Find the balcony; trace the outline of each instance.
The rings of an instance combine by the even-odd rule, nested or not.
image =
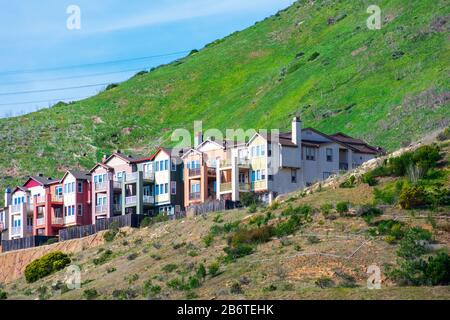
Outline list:
[[[228,183],[221,183],[220,186],[220,192],[228,192],[232,190],[232,183],[230,182],[226,182]]]
[[[114,213],[117,213],[122,212],[122,205],[120,204],[113,204],[113,209]]]
[[[126,197],[125,200],[125,204],[128,205],[136,205],[137,201],[137,196],[128,196],[130,197]]]
[[[96,206],[95,209],[95,213],[98,214],[103,214],[107,212],[107,206],[105,205],[98,205],[100,206]]]
[[[251,189],[251,185],[248,183],[239,183],[239,191],[244,192],[249,192]]]
[[[143,179],[146,180],[150,181],[154,181],[155,177],[155,173],[152,171],[146,171],[148,172],[143,172]]]
[[[263,190],[267,189],[267,184],[266,180],[259,180],[261,181],[256,181],[252,182],[251,187],[254,190]]]
[[[125,182],[132,182],[137,181],[139,176],[139,172],[132,172],[134,173],[129,173],[125,174]]]
[[[25,232],[29,234],[33,233],[33,226],[26,226],[25,231]]]
[[[44,205],[46,201],[46,197],[44,196],[39,196],[34,199],[36,199],[35,201],[35,205]]]
[[[55,225],[64,225],[64,218],[62,217],[52,217],[52,224]]]
[[[195,168],[197,169],[189,169],[189,177],[191,177],[200,176],[201,174],[201,169],[199,168]]]
[[[116,189],[122,189],[122,182],[118,181],[113,181],[113,188]]]
[[[200,200],[201,196],[200,192],[196,192],[194,193],[190,193],[189,196],[189,200]]]
[[[239,167],[246,168],[250,168],[250,160],[247,158],[241,158],[243,159],[238,159],[238,163],[237,163]]]
[[[57,203],[63,203],[64,199],[63,195],[53,195],[52,198],[52,202]]]
[[[102,181],[104,182],[99,182],[95,183],[95,191],[101,191],[106,190],[107,186],[107,185],[106,181]]]
[[[143,199],[144,204],[153,204],[154,202],[154,198],[153,196],[149,196],[145,195],[144,194]]]
[[[216,176],[217,170],[216,172],[216,168],[208,167],[207,170],[207,174],[210,176]]]
[[[41,218],[37,218],[36,222],[36,226],[44,226],[45,224],[45,217],[39,217]]]

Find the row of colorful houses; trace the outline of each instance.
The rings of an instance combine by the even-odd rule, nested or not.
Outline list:
[[[257,132],[246,141],[220,140],[208,137],[204,138],[201,132],[196,133],[193,147],[176,150],[161,147],[149,157],[136,157],[117,152],[105,157],[88,172],[69,170],[59,179],[47,178],[40,174],[29,177],[25,184],[5,191],[5,207],[0,210],[0,227],[2,238],[11,240],[36,235],[57,236],[60,229],[75,226],[93,224],[98,220],[126,214],[134,214],[154,216],[158,214],[173,215],[180,214],[193,207],[214,200],[227,200],[238,204],[243,194],[251,192],[257,194],[261,200],[270,203],[276,196],[297,190],[327,178],[332,175],[355,168],[383,152],[381,148],[371,146],[363,141],[341,133],[328,135],[311,128],[302,128],[301,119],[294,117],[291,132],[272,134]]]

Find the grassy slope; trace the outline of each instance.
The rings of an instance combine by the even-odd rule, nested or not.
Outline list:
[[[286,10],[245,30],[218,41],[196,54],[142,76],[136,77],[115,88],[88,99],[66,106],[59,106],[20,117],[0,120],[0,187],[19,183],[21,178],[32,173],[41,172],[53,176],[67,168],[77,166],[89,168],[106,152],[119,148],[142,153],[149,152],[152,146],[169,141],[170,131],[179,127],[192,129],[193,120],[203,120],[205,128],[267,128],[288,126],[292,112],[301,112],[305,125],[316,127],[328,133],[340,130],[391,149],[447,123],[449,119],[448,102],[443,96],[449,94],[448,65],[450,58],[449,44],[446,32],[433,31],[432,25],[438,17],[449,17],[450,11],[444,0],[386,0],[377,2],[386,21],[380,31],[371,31],[366,28],[367,8],[370,3],[366,1],[317,1],[312,5],[299,2]],[[326,23],[329,17],[342,17],[345,13],[346,17],[331,26]],[[394,51],[402,51],[406,54],[398,59],[391,58]],[[307,61],[315,51],[321,54],[315,61]],[[129,128],[132,133],[124,133],[123,128]],[[305,53],[301,58],[295,58],[298,53]]]
[[[366,299],[450,299],[450,286],[434,287],[398,287],[385,278],[386,265],[395,265],[397,244],[388,244],[380,237],[373,238],[356,252],[357,248],[368,239],[366,231],[368,227],[361,217],[338,217],[334,220],[326,218],[316,210],[312,221],[299,232],[282,240],[274,239],[257,247],[254,253],[229,264],[221,264],[219,276],[213,277],[207,276],[201,287],[192,291],[188,296],[203,299]],[[81,289],[46,297],[53,299],[81,299],[85,289],[96,289],[100,299],[113,299],[114,290],[128,290],[135,293],[134,299],[145,299],[142,289],[145,281],[150,280],[161,287],[160,299],[185,299],[188,292],[168,288],[167,282],[176,278],[189,278],[201,262],[208,266],[224,253],[227,234],[218,234],[210,247],[205,247],[203,237],[210,232],[212,226],[237,221],[248,222],[251,215],[244,210],[234,210],[221,214],[222,221],[217,222],[217,214],[162,223],[137,230],[128,230],[113,241],[100,247],[87,249],[72,256],[73,262],[81,266],[83,284]],[[366,185],[358,185],[350,189],[327,189],[302,197],[298,196],[288,203],[294,206],[305,204],[318,208],[324,203],[336,203],[340,201],[348,201],[355,205],[371,203],[373,188]],[[420,226],[432,231],[437,242],[450,250],[449,222],[437,218],[437,227],[433,229],[427,219],[421,218],[431,213],[426,210],[405,211],[388,205],[381,219],[392,219],[392,215],[411,226]],[[26,284],[23,277],[3,287],[11,299],[34,299],[39,295],[38,287],[47,287],[48,294],[52,283],[63,280],[65,274],[64,270],[32,284]],[[381,268],[383,282],[381,290],[367,290],[367,266],[375,264]],[[446,156],[447,165],[441,171],[446,172],[444,184],[447,188],[450,184],[449,166],[450,145],[448,140],[443,146]],[[319,289],[315,283],[316,279],[329,276],[336,284],[335,288]],[[102,265],[96,267],[92,261],[108,249],[112,251],[112,258]],[[230,291],[230,285],[246,277],[248,284],[242,285],[243,293],[234,295]],[[339,273],[355,278],[357,288],[345,288],[341,286],[342,278]],[[345,256],[354,255],[349,259],[326,256],[304,255],[318,252]],[[318,234],[321,241],[315,244],[308,241],[308,234]],[[382,188],[394,179],[381,179],[378,188]],[[174,264],[177,270],[163,271],[164,265]],[[289,204],[285,204],[272,212],[277,216]],[[440,215],[448,214],[448,208],[440,208]],[[130,254],[136,254],[136,259],[130,260]],[[268,290],[272,284],[276,290]],[[107,271],[116,268],[112,273]]]

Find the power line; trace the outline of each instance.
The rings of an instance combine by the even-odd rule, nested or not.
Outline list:
[[[46,79],[38,79],[22,81],[4,83],[0,83],[0,85],[12,85],[28,83],[40,82],[44,82],[62,80],[67,80],[83,78],[99,76],[104,75],[116,74],[129,72],[133,72],[142,71],[146,69],[147,68],[143,67],[141,68],[130,69],[124,70],[115,71],[100,73],[95,73],[83,75],[54,78]]]
[[[111,84],[112,83],[103,83],[99,84],[93,84],[78,86],[68,87],[62,88],[44,89],[40,90],[20,91],[16,92],[0,93],[0,96],[19,95],[21,94],[40,93],[46,92],[61,91],[75,89],[88,88],[92,87],[103,86]]]
[[[88,98],[91,96],[83,96],[81,97],[74,97],[64,98],[52,99],[33,101],[24,102],[10,103],[4,103],[0,104],[0,106],[8,106],[19,105],[30,104],[41,103],[45,103],[53,101],[73,100],[76,100]]]
[[[180,52],[175,52],[157,55],[154,55],[142,57],[126,59],[101,62],[85,64],[75,65],[64,66],[49,68],[32,69],[14,70],[0,72],[0,76],[1,75],[22,74],[31,73],[54,71],[69,69],[73,69],[87,67],[102,65],[114,64],[126,62],[146,60],[155,58],[172,56],[174,55],[185,54],[191,51],[178,51]]]

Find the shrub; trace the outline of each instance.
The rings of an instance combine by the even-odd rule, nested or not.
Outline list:
[[[214,236],[210,233],[209,234],[204,237],[203,236],[203,241],[206,247],[212,246],[211,245],[214,240]]]
[[[115,221],[113,221],[110,225],[108,231],[105,232],[103,236],[104,240],[108,242],[110,242],[114,240],[119,231],[118,223]]]
[[[138,253],[131,253],[131,254],[127,256],[127,260],[131,261],[136,259],[138,257]]]
[[[0,289],[0,300],[6,300],[8,296],[6,292]]]
[[[223,221],[221,214],[217,214],[213,219],[213,222],[218,223],[222,223]]]
[[[335,285],[334,281],[331,278],[327,277],[321,277],[315,281],[316,286],[317,286],[323,289],[328,288],[334,287]]]
[[[257,205],[259,203],[259,199],[257,195],[256,194],[252,192],[247,192],[249,193],[243,193],[241,196],[240,200],[241,204],[245,207],[248,207],[252,205],[253,204]]]
[[[225,258],[225,261],[230,262],[235,261],[235,260],[244,256],[252,254],[254,249],[252,245],[246,244],[240,244],[235,247],[226,247],[223,249],[227,255]]]
[[[239,282],[235,282],[231,285],[230,289],[230,293],[233,294],[242,294],[243,292],[242,288]]]
[[[308,243],[311,244],[316,244],[320,242],[320,240],[317,236],[311,235],[313,236],[308,236],[307,239]]]
[[[343,214],[348,212],[349,208],[348,207],[348,202],[338,202],[336,205],[336,210],[339,214]]]
[[[333,211],[333,205],[328,203],[324,204],[320,207],[320,210],[323,215],[323,216],[327,217],[331,212],[332,209]]]
[[[430,241],[432,237],[430,232],[419,227],[413,227],[406,232],[404,237],[400,243],[399,250],[398,248],[397,255],[400,257],[406,259],[415,259],[420,256],[426,252],[426,246],[425,248],[426,243]]]
[[[248,229],[243,228],[236,231],[233,235],[228,238],[228,244],[235,247],[241,244],[256,244],[263,243],[269,241],[273,234],[273,226],[264,226],[256,228]]]
[[[429,257],[428,262],[424,271],[425,282],[434,286],[439,285],[450,285],[450,257],[447,253],[441,252],[439,254],[433,257]]]
[[[257,211],[257,205],[255,204],[251,204],[248,208],[248,213],[256,213]]]
[[[288,220],[277,224],[274,230],[274,234],[279,238],[290,235],[296,232],[302,224],[300,217],[296,215],[292,215]]]
[[[443,141],[448,140],[450,139],[450,127],[447,127],[444,131],[439,134],[437,138],[439,141]]]
[[[404,209],[411,209],[415,208],[422,207],[427,204],[427,195],[423,187],[419,186],[405,186],[402,191],[399,198],[399,205]]]
[[[98,291],[97,293],[96,289],[85,289],[83,293],[83,297],[87,300],[92,300],[98,297]]]
[[[148,297],[152,297],[158,295],[161,291],[161,287],[158,285],[153,285],[151,281],[152,280],[148,280],[144,282],[143,288],[143,292],[144,296]]]
[[[118,300],[127,300],[135,298],[137,295],[137,294],[135,290],[131,288],[124,290],[120,289],[114,290],[112,294],[113,298],[117,299]]]
[[[111,273],[116,271],[117,269],[114,267],[109,268],[107,269],[107,273]]]
[[[349,177],[346,181],[342,182],[339,186],[341,188],[353,188],[355,185],[355,179],[356,181],[355,175],[354,177],[353,175]]]
[[[144,228],[149,226],[153,224],[153,221],[151,217],[147,216],[143,218],[140,223],[140,228]]]
[[[208,267],[208,274],[212,277],[214,277],[218,275],[220,267],[220,264],[217,262],[213,262],[215,263],[211,263]]]
[[[58,239],[56,238],[51,238],[47,240],[46,245],[50,245],[53,244],[58,243]]]
[[[270,286],[263,288],[263,292],[272,292],[277,290],[277,287],[275,285],[271,284]]]
[[[313,61],[317,59],[320,55],[320,53],[316,52],[314,52],[308,59],[308,61]]]
[[[179,267],[175,264],[165,264],[167,265],[163,266],[162,270],[167,273],[170,273],[177,269]]]
[[[383,211],[380,209],[372,205],[364,205],[360,207],[359,207],[357,211],[357,215],[362,217],[365,221],[367,224],[371,224],[374,218],[382,215]]]
[[[94,265],[100,265],[104,263],[109,260],[112,256],[113,252],[111,250],[107,250],[102,253],[102,254],[99,258],[95,258],[93,261]]]
[[[177,243],[173,245],[173,249],[176,250],[177,250],[185,246],[186,244],[186,242],[180,242],[182,243]]]
[[[191,289],[195,289],[200,287],[201,285],[199,278],[196,276],[190,276],[188,280],[188,288]]]
[[[377,185],[378,182],[375,177],[372,170],[369,172],[362,175],[362,182],[368,184],[369,186],[373,186]]]
[[[118,85],[117,83],[113,83],[106,86],[108,87],[105,88],[105,92],[106,91],[110,90],[119,86]]]
[[[224,224],[223,229],[224,232],[229,233],[235,231],[240,227],[238,226],[242,223],[239,221],[234,221],[236,222],[228,223]]]
[[[31,283],[36,281],[46,276],[51,274],[64,268],[71,263],[69,256],[60,251],[56,251],[48,254],[40,258],[35,260],[26,266],[25,271],[25,277],[27,282]]]
[[[203,279],[205,278],[207,273],[206,270],[205,266],[202,264],[201,263],[197,269],[196,274],[196,275],[198,278]]]

